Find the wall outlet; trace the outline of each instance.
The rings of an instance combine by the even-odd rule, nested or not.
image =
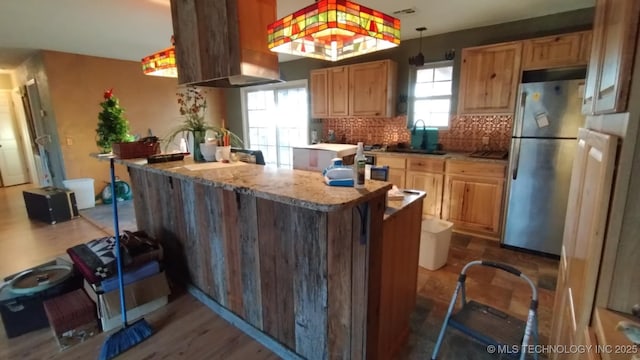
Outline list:
[[[485,137],[482,137],[482,144],[485,145],[489,145],[489,139],[491,139],[487,136],[483,136]]]

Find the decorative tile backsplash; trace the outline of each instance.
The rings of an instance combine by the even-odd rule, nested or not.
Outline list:
[[[443,150],[454,151],[472,151],[485,149],[482,143],[482,137],[489,137],[489,143],[486,150],[509,150],[510,141],[513,118],[511,115],[463,115],[452,118],[450,129],[439,131],[439,141],[443,146]],[[356,143],[361,141],[367,144],[375,144],[390,145],[402,142],[410,142],[410,133],[406,126],[406,115],[390,118],[354,118],[322,119],[322,138],[327,140],[329,129],[335,130],[336,141],[342,143]]]

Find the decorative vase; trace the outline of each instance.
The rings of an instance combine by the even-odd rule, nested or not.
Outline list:
[[[193,158],[195,162],[204,162],[205,160],[203,156],[200,148],[200,144],[205,142],[205,131],[192,131],[193,141]]]

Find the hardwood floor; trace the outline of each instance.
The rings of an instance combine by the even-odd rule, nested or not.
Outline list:
[[[279,358],[258,343],[219,317],[189,294],[182,293],[175,295],[168,305],[145,317],[155,331],[153,336],[122,355],[119,359],[275,359]],[[0,188],[0,222],[0,278],[45,262],[64,252],[68,247],[105,235],[103,231],[82,218],[53,225],[28,220],[21,191],[32,187],[28,185],[4,188]],[[11,339],[7,339],[4,327],[0,325],[0,359],[96,359],[107,334],[102,333],[70,349],[60,352],[49,328],[36,331]]]
[[[446,266],[436,272],[420,268],[418,275],[418,296],[416,309],[412,316],[410,341],[400,359],[422,359],[429,358],[462,267],[471,260],[484,259],[502,262],[515,266],[529,276],[537,285],[540,297],[539,312],[540,343],[547,343],[551,321],[558,261],[500,248],[497,242],[454,234]],[[167,306],[145,317],[157,332],[150,338],[118,358],[124,359],[274,359],[278,357],[220,318],[190,295],[185,293],[175,296]],[[104,224],[96,226],[82,218],[53,225],[29,221],[20,192],[30,186],[0,188],[0,278],[49,260],[62,253],[70,246],[104,235],[109,227]],[[467,281],[468,297],[524,319],[529,305],[530,289],[521,279],[493,269],[476,267],[469,271]],[[50,329],[35,331],[13,339],[6,339],[4,328],[0,325],[0,359],[95,359],[106,335],[102,334],[63,352],[59,352]],[[482,346],[465,341],[449,333],[439,359],[481,359],[490,358]]]

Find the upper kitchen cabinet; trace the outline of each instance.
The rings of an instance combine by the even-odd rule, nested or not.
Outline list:
[[[394,115],[396,94],[397,64],[390,60],[372,62],[314,70],[310,73],[311,105],[312,118],[329,118],[353,116],[382,117],[390,117]]]
[[[353,65],[349,67],[349,115],[356,116],[389,117],[394,116],[395,106],[395,96],[397,67],[396,63],[389,60],[388,60]]]
[[[524,42],[522,70],[533,70],[554,68],[587,65],[589,58],[585,55],[589,53],[591,44],[591,31],[586,31],[525,40]]]
[[[278,59],[276,54],[268,50],[267,41],[267,25],[276,20],[276,0],[222,0],[218,1],[202,0],[171,0],[171,10],[175,43],[179,83],[215,87],[235,87],[279,81]]]
[[[330,116],[345,116],[349,115],[349,98],[348,94],[349,78],[349,71],[347,66],[341,66],[327,69],[328,74],[329,86],[328,100],[329,112]]]
[[[625,112],[627,108],[632,66],[634,55],[638,29],[638,19],[640,15],[640,1],[634,0],[597,0],[594,22],[592,48],[583,101],[583,113],[587,115]]]
[[[328,74],[327,69],[322,69],[320,70],[311,71],[310,76],[310,86],[311,108],[312,118],[323,118],[327,117],[329,113],[328,98]]]
[[[518,84],[520,79],[521,67],[522,41],[462,49],[462,59],[458,100],[458,114],[481,114],[486,113],[497,114],[501,113],[513,114]]]

